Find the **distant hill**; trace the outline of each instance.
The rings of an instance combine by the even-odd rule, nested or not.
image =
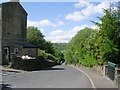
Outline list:
[[[62,51],[66,50],[68,43],[53,43],[53,46],[61,51]]]

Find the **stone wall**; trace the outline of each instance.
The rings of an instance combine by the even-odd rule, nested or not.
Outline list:
[[[8,3],[4,3],[0,4],[0,5],[2,9],[0,9],[0,20],[1,18],[0,22],[1,20],[0,25],[1,23],[0,28],[0,36],[3,36],[1,37],[0,38],[0,59],[1,61],[5,59],[4,57],[2,59],[2,56],[4,56],[4,53],[2,49],[2,48],[7,47],[11,48],[10,49],[10,56],[13,52],[14,54],[14,49],[17,48],[18,48],[20,52],[19,51],[18,55],[21,55],[22,52],[20,51],[22,51],[20,46],[17,46],[13,45],[13,41],[14,43],[17,42],[22,42],[26,41],[27,25],[27,14],[26,12],[20,4],[19,2],[6,2]],[[2,44],[1,42],[2,40]],[[10,57],[11,59],[11,56]]]
[[[115,68],[115,80],[114,81],[116,85],[117,83],[119,90],[120,88],[120,68],[116,67],[118,68]]]
[[[38,52],[37,48],[23,48],[22,51],[22,55],[26,55],[27,54],[29,56],[34,57],[38,56]]]
[[[109,74],[108,69],[109,68],[108,65],[103,65],[105,66],[96,66],[92,68],[90,69],[92,69],[96,72],[98,73],[96,74],[100,74],[99,75],[107,77],[111,80],[109,76],[107,75]],[[116,78],[113,80],[112,80],[114,84],[115,84],[119,87],[117,88],[120,88],[120,68],[116,67],[115,70],[114,74],[115,73],[114,77]]]
[[[20,57],[16,57],[13,53],[12,63],[13,61],[12,66],[12,68],[23,70],[29,71],[34,70],[39,70],[54,66],[56,63],[54,62],[49,62],[46,60],[44,60],[46,59],[42,57],[38,57],[35,59],[24,59],[24,60]]]
[[[36,57],[38,54],[37,48],[22,48],[24,47],[24,42],[27,43],[26,41],[27,27],[27,13],[24,9],[20,4],[19,2],[7,2],[5,3],[0,4],[0,5],[2,9],[0,9],[0,22],[1,20],[0,24],[1,22],[0,29],[0,59],[9,64],[10,61],[11,63],[12,58],[12,54],[16,54],[15,55],[18,56],[26,55],[26,54],[32,57]],[[18,52],[16,53],[14,51],[17,47]],[[22,43],[23,41],[23,45]],[[30,46],[32,47],[32,45]],[[3,55],[3,59],[2,57]]]
[[[26,31],[27,17],[27,13],[25,13],[25,12],[22,8],[20,4],[16,2],[6,2],[8,3],[3,3],[2,6],[2,30],[4,31],[3,34],[3,38],[6,39],[11,39],[9,40],[13,39],[17,40],[18,39],[25,39],[26,37]]]
[[[115,68],[114,77],[115,77],[114,80],[112,80],[114,84],[115,84],[119,87],[117,88],[120,88],[120,68],[118,67]],[[108,76],[109,72],[108,69],[109,69],[108,65],[105,65],[103,70],[104,74],[104,76],[108,77],[110,80],[112,79]]]
[[[94,68],[93,66],[94,71],[98,74],[102,76],[104,76],[104,66],[95,66]]]

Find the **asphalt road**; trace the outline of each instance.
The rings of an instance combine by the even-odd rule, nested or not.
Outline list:
[[[72,67],[63,65],[58,65],[60,66],[55,66],[51,68],[49,68],[45,70],[36,71],[26,72],[19,73],[15,72],[9,72],[3,71],[2,76],[2,78],[4,86],[12,88],[92,88],[92,86],[88,78],[81,72]]]

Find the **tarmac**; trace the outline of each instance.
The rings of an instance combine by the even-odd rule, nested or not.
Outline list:
[[[117,88],[119,87],[112,82],[114,81],[111,81],[108,77],[99,75],[99,74],[92,69],[86,67],[80,66],[73,66],[73,65],[71,66],[75,68],[86,75],[89,79],[94,89],[95,88],[109,88],[114,89],[112,88]],[[120,89],[119,88],[119,90],[120,90]]]
[[[24,72],[26,71],[15,69],[3,66],[0,65],[0,71],[6,71],[13,72],[17,72],[22,73],[20,72]]]
[[[78,66],[77,66],[69,65],[75,68],[87,76],[91,83],[94,89],[95,88],[109,88],[114,89],[119,87],[112,82],[114,81],[112,81],[108,78],[104,76],[99,75],[99,74],[92,69],[86,67]],[[0,67],[0,72],[2,70],[12,72],[23,72],[25,71],[19,70],[7,68],[4,67],[4,69],[1,65]],[[118,90],[120,90],[119,88]]]

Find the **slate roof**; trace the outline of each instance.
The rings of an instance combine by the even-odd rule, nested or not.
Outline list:
[[[21,46],[23,48],[38,48],[38,46],[25,42],[11,42],[16,46]]]
[[[1,6],[4,4],[4,5],[7,4],[11,4],[15,3],[19,5],[19,7],[22,11],[23,12],[28,15],[28,13],[26,11],[19,2],[4,2],[2,3],[0,3],[0,7]]]

